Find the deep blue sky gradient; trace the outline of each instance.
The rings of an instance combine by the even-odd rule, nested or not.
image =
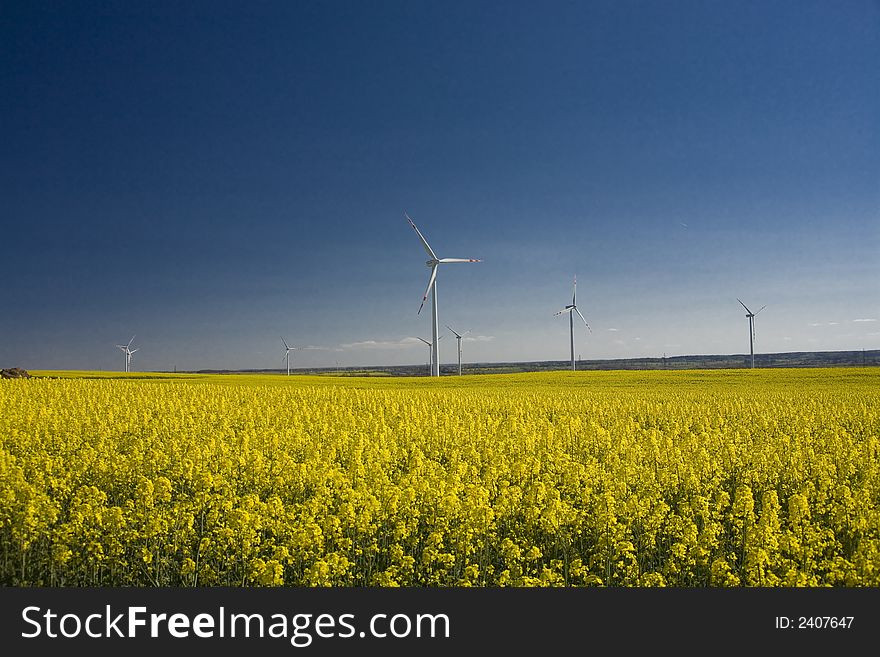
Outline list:
[[[594,329],[576,336],[583,358],[748,352],[748,327],[736,297],[765,310],[757,319],[757,351],[880,349],[880,3],[868,0],[784,2],[207,2],[3,3],[0,12],[0,186],[2,222],[0,365],[32,368],[119,369],[123,358],[113,345],[137,333],[134,370],[276,367],[282,363],[281,335],[301,347],[293,363],[312,366],[424,363],[430,313],[415,314],[428,276],[423,250],[402,215],[408,210],[441,257],[477,257],[483,263],[442,267],[438,287],[441,320],[478,338],[464,344],[466,361],[565,359],[568,353],[568,321],[552,315],[570,299],[572,276],[578,274],[579,304]],[[454,361],[452,336],[442,342],[442,362]]]

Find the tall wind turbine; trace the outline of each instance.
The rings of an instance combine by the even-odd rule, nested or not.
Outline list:
[[[460,377],[462,374],[462,364],[461,358],[462,352],[461,345],[461,341],[464,335],[466,335],[471,331],[466,331],[465,334],[459,334],[453,329],[448,325],[445,326],[456,336],[458,345],[458,373]]]
[[[754,321],[755,316],[761,312],[766,306],[762,306],[756,313],[752,313],[746,305],[741,300],[737,298],[737,300],[747,312],[746,316],[749,320],[750,348],[751,364],[751,368],[755,368],[754,351],[754,347],[753,345],[755,336]]]
[[[296,347],[292,347],[287,344],[282,336],[281,339],[286,351],[285,354],[285,358],[287,366],[287,376],[291,375],[290,374],[290,355],[289,357],[290,352],[297,349]]]
[[[592,333],[592,330],[586,320],[577,307],[576,302],[576,275],[574,281],[572,302],[570,305],[566,305],[563,310],[558,312],[553,316],[558,316],[567,313],[569,314],[570,324],[571,369],[574,371],[576,369],[574,336],[573,323],[573,316],[575,312],[583,321],[588,330]]]
[[[124,352],[125,356],[125,367],[124,371],[127,373],[130,372],[130,365],[132,354],[139,350],[138,348],[132,350],[131,345],[135,336],[132,336],[128,343],[124,345],[117,345],[115,346]]]
[[[439,358],[438,341],[439,325],[437,305],[437,292],[436,287],[437,271],[439,264],[452,263],[467,263],[480,262],[479,259],[445,258],[438,258],[426,240],[407,213],[404,214],[422,242],[424,248],[430,259],[425,263],[431,270],[429,281],[417,314],[419,314],[430,292],[432,297],[432,325],[431,376],[439,376]]]

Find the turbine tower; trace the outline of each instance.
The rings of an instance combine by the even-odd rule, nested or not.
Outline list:
[[[747,312],[746,316],[749,320],[750,349],[751,363],[751,368],[755,368],[754,351],[754,345],[753,345],[755,336],[754,321],[755,316],[761,312],[766,306],[762,306],[756,313],[752,313],[746,305],[741,300],[737,298],[737,300]]]
[[[116,345],[125,355],[125,367],[124,371],[127,373],[130,372],[130,366],[132,354],[139,350],[138,348],[134,349],[131,349],[131,345],[135,336],[132,336],[128,343],[124,345]]]
[[[586,320],[577,307],[576,302],[576,275],[574,281],[572,303],[564,307],[564,309],[558,312],[553,316],[558,316],[567,313],[569,314],[570,324],[570,339],[571,369],[576,371],[575,350],[573,323],[573,316],[576,312],[591,333],[593,332]]]
[[[296,347],[292,347],[287,344],[282,336],[281,339],[286,351],[285,353],[285,357],[287,368],[287,376],[291,375],[290,374],[290,361],[289,356],[290,352],[297,349]]]
[[[439,325],[437,305],[437,292],[436,287],[437,271],[439,264],[452,263],[467,263],[480,262],[479,259],[445,258],[438,258],[426,240],[407,213],[404,213],[413,228],[421,241],[430,259],[425,263],[431,270],[429,282],[417,314],[419,314],[430,292],[432,297],[432,325],[431,376],[439,376],[439,353],[437,344],[439,340]]]
[[[458,345],[458,373],[460,377],[462,374],[462,364],[461,358],[462,352],[461,345],[461,341],[464,335],[466,335],[471,331],[466,331],[465,334],[459,334],[453,329],[448,325],[445,326],[456,336]]]

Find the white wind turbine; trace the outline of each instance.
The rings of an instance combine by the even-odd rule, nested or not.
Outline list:
[[[462,354],[461,344],[462,338],[471,331],[467,331],[463,334],[459,334],[453,329],[448,325],[445,326],[456,336],[458,345],[458,373],[460,377],[462,374],[462,362],[461,358]]]
[[[130,366],[132,354],[139,350],[138,348],[134,349],[131,349],[131,345],[135,336],[132,336],[128,343],[124,345],[116,345],[125,355],[125,367],[124,371],[127,373],[130,372]]]
[[[429,350],[429,376],[432,375],[433,356],[434,352],[433,347],[433,342],[430,342],[420,337],[417,338],[427,345]],[[442,339],[442,335],[441,337],[437,339]]]
[[[750,346],[751,368],[755,368],[754,351],[754,341],[755,335],[754,320],[755,316],[761,312],[767,305],[762,306],[756,313],[752,313],[746,305],[741,300],[737,298],[737,300],[747,312],[746,316],[749,320]]]
[[[290,357],[289,355],[291,351],[298,349],[297,347],[292,347],[287,344],[283,337],[281,337],[282,342],[285,348],[285,357],[287,368],[287,375],[290,376]]]
[[[480,262],[479,259],[445,258],[438,258],[410,217],[405,213],[406,217],[417,234],[430,258],[425,264],[431,269],[429,281],[418,312],[419,314],[430,292],[432,297],[432,319],[431,376],[439,376],[439,358],[438,341],[439,325],[437,305],[437,292],[436,288],[437,270],[439,264],[452,263],[467,263]]]
[[[571,369],[574,371],[576,369],[574,336],[573,323],[573,314],[577,313],[591,333],[593,332],[586,320],[577,307],[576,302],[576,275],[574,281],[572,302],[570,305],[566,305],[563,310],[558,312],[553,316],[558,316],[567,313],[569,314],[570,324]]]

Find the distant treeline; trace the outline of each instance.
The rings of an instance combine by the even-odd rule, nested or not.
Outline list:
[[[750,367],[750,356],[746,354],[728,355],[696,355],[647,358],[584,360],[577,361],[577,370],[732,369]],[[842,367],[880,366],[880,350],[861,350],[857,351],[801,352],[755,354],[755,368]],[[414,365],[362,367],[298,368],[291,372],[298,374],[318,374],[348,376],[428,376],[426,364]],[[463,364],[463,374],[489,374],[565,370],[570,368],[570,361],[566,360],[551,361]],[[267,373],[284,371],[280,369],[219,370],[210,368],[197,373]],[[441,374],[452,375],[457,373],[457,364],[441,364]]]

